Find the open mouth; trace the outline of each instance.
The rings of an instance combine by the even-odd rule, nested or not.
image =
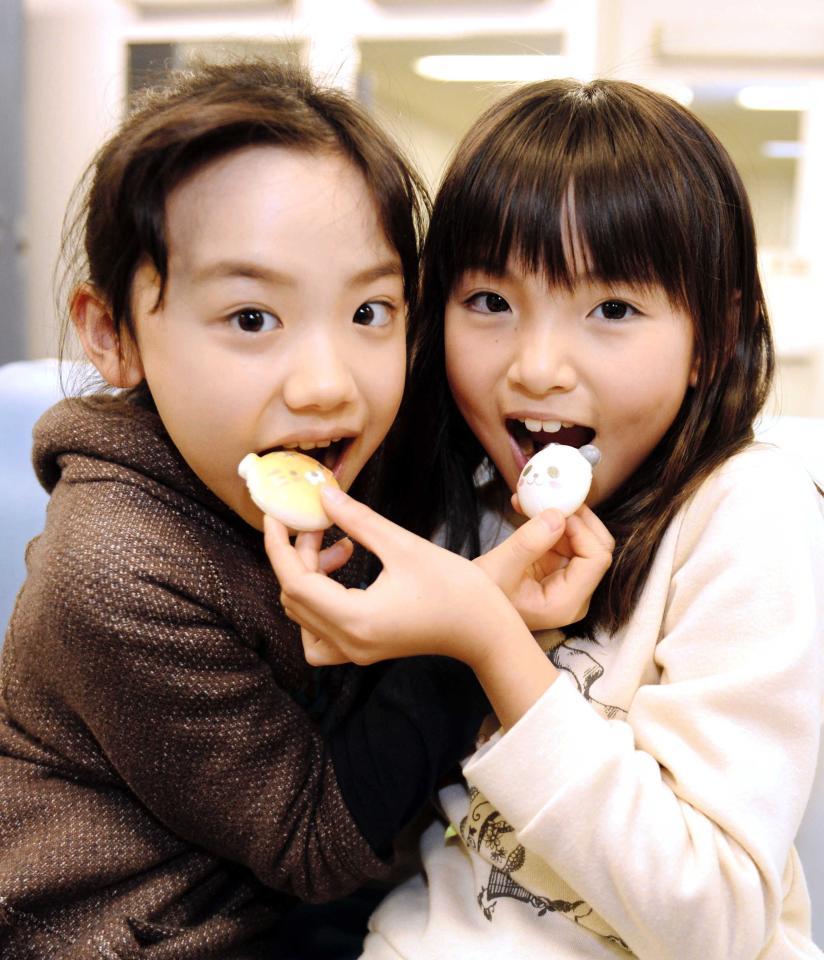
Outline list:
[[[520,470],[528,460],[548,444],[555,443],[579,448],[592,442],[596,433],[592,428],[573,424],[557,424],[557,429],[546,430],[540,422],[541,429],[531,430],[522,419],[506,419],[506,426],[518,454]]]
[[[289,451],[301,453],[313,458],[333,473],[337,477],[341,469],[348,449],[354,441],[354,436],[315,441],[300,441],[270,448],[260,452],[260,456],[270,453],[284,451]]]

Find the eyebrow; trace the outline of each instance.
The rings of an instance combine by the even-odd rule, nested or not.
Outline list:
[[[252,261],[225,260],[209,264],[196,271],[195,280],[202,281],[229,278],[239,278],[257,280],[275,285],[294,286],[295,282],[293,276]],[[402,276],[403,272],[400,260],[392,259],[377,264],[353,275],[347,282],[347,286],[355,287],[367,284],[386,277]]]
[[[348,286],[361,286],[386,277],[403,277],[403,270],[400,261],[396,259],[392,259],[375,265],[354,275],[348,282]]]
[[[490,278],[496,280],[510,280],[517,279],[521,274],[517,271],[512,271],[507,267],[501,270],[496,270],[478,266],[476,267],[470,267],[458,273],[456,280],[456,285],[464,281],[466,277],[479,276],[483,278]]]
[[[234,277],[257,280],[285,285],[292,282],[287,274],[267,268],[261,264],[250,261],[243,261],[227,260],[210,263],[196,271],[195,280],[202,281]]]

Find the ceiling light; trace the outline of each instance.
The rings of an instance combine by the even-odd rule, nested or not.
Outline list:
[[[645,84],[648,88],[665,95],[673,99],[684,106],[688,106],[693,102],[694,96],[694,91],[686,84],[674,81],[656,81]]]
[[[801,157],[803,153],[803,144],[799,141],[777,140],[770,140],[763,143],[761,147],[761,152],[764,157],[771,158],[785,158],[796,159]]]
[[[747,109],[758,110],[785,111],[803,111],[809,108],[811,100],[810,86],[798,86],[780,85],[778,86],[751,86],[743,87],[738,93],[736,99],[739,105]]]
[[[418,75],[434,80],[465,82],[494,82],[533,81],[574,75],[569,58],[557,55],[435,55],[420,57],[413,62],[413,69]]]

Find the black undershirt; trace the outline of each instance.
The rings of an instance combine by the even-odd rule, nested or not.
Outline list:
[[[420,656],[360,669],[371,673],[360,700],[329,734],[331,754],[341,792],[353,819],[377,855],[385,859],[391,855],[393,839],[434,793],[437,786],[472,749],[482,720],[490,711],[489,703],[472,671],[464,664],[446,657]]]

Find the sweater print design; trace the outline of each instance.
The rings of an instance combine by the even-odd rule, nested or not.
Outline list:
[[[608,924],[547,864],[520,843],[514,829],[476,787],[469,784],[469,811],[460,823],[459,834],[467,849],[476,851],[491,867],[487,883],[480,888],[476,900],[486,919],[492,923],[497,901],[503,897],[519,901],[535,910],[540,918],[548,913],[557,913],[600,936],[629,953],[630,949]],[[590,689],[603,674],[603,666],[588,653],[564,641],[545,651],[555,667],[572,675],[582,695],[607,718],[626,716],[626,711],[616,706],[602,703],[590,696]]]

